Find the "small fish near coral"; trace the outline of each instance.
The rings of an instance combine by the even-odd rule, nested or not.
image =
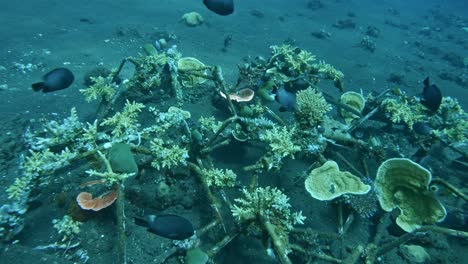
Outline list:
[[[224,16],[231,15],[234,11],[234,5],[233,0],[203,0],[204,5],[210,10],[217,14]]]
[[[144,219],[135,217],[135,224],[141,226],[146,227],[149,232],[156,234],[156,235],[175,240],[184,240],[194,235],[194,230],[193,226],[190,221],[185,218],[181,216],[170,214],[165,215],[146,215]]]
[[[289,111],[294,112],[296,108],[296,94],[291,92],[288,92],[284,87],[280,87],[282,88],[275,89],[274,93],[275,93],[274,99],[281,105],[279,109],[280,113],[281,112]]]
[[[72,84],[74,80],[74,76],[72,72],[68,69],[64,68],[58,68],[49,72],[42,77],[42,82],[32,84],[32,89],[37,92],[38,91],[42,91],[43,93],[47,93],[68,88]]]
[[[427,78],[423,81],[424,86],[422,94],[422,97],[420,101],[424,106],[433,112],[436,112],[439,108],[442,101],[442,95],[440,90],[436,85],[432,84],[430,84],[429,77],[425,77]]]

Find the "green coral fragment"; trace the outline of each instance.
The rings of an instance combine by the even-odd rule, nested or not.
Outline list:
[[[284,44],[277,46],[271,46],[272,54],[270,60],[275,67],[268,70],[270,73],[274,73],[278,75],[284,74],[285,75],[283,79],[287,79],[286,75],[290,77],[299,75],[308,71],[312,68],[311,62],[315,61],[315,56],[309,52],[296,47],[290,45]]]
[[[137,173],[120,173],[114,172],[110,163],[108,159],[99,151],[97,151],[97,153],[104,164],[106,168],[106,172],[100,172],[93,170],[87,170],[86,173],[90,176],[97,176],[103,179],[107,183],[111,185],[115,184],[119,184],[126,180],[128,178],[135,175]]]
[[[188,150],[184,148],[180,148],[179,146],[175,145],[171,145],[166,140],[166,142],[159,138],[156,138],[151,141],[150,146],[151,151],[154,158],[151,165],[158,170],[163,169],[170,169],[176,166],[181,165],[186,165],[187,160],[189,157]]]
[[[230,187],[234,187],[236,183],[236,180],[237,176],[233,171],[229,169],[223,169],[225,170],[213,168],[215,169],[204,169],[202,170],[203,172],[206,177],[206,181],[208,186],[215,186],[219,188]]]
[[[74,221],[71,216],[67,215],[66,215],[61,219],[56,219],[52,220],[53,226],[61,237],[61,242],[71,241],[74,238],[79,235],[80,231],[80,227],[82,223],[77,221]]]
[[[302,127],[309,128],[313,127],[320,123],[324,120],[324,116],[331,110],[331,106],[327,103],[321,92],[320,92],[313,88],[310,87],[306,89],[298,92],[296,98],[296,110],[295,115],[297,120]]]
[[[396,124],[401,123],[405,123],[411,129],[415,123],[422,121],[425,115],[424,110],[422,106],[418,106],[413,100],[412,98],[406,98],[405,96],[401,96],[399,99],[393,98],[389,98],[385,99],[382,103],[385,112],[389,117],[392,122]]]
[[[239,222],[244,222],[254,220],[257,216],[261,215],[284,231],[292,230],[294,224],[303,224],[305,218],[302,214],[302,211],[291,213],[289,199],[286,195],[276,188],[269,187],[259,187],[252,191],[245,189],[242,190],[244,197],[235,199],[235,203],[231,208],[232,216]]]
[[[201,116],[198,121],[200,125],[202,133],[203,132],[207,131],[205,132],[213,133],[213,134],[217,132],[221,127],[222,123],[221,121],[217,121],[213,116],[207,117]]]
[[[324,62],[325,61],[321,61],[318,63],[313,65],[315,71],[322,75],[323,78],[333,80],[334,82],[335,87],[340,88],[340,89],[344,88],[343,80],[344,78],[344,74],[340,71],[335,68],[331,65]]]
[[[301,150],[300,146],[294,144],[293,140],[293,136],[295,132],[296,128],[294,126],[290,129],[284,126],[280,128],[277,126],[273,126],[272,129],[265,130],[259,135],[259,139],[268,143],[272,153],[275,157],[281,159],[289,156],[294,159],[294,154]]]
[[[103,100],[108,102],[112,99],[115,94],[118,87],[115,83],[112,83],[112,76],[105,77],[100,76],[96,77],[90,77],[92,85],[85,89],[78,90],[85,96],[85,100],[88,102],[102,98]]]
[[[127,137],[131,134],[135,133],[139,125],[137,122],[138,115],[145,106],[141,103],[131,102],[127,100],[122,112],[118,112],[113,116],[104,120],[100,125],[103,126],[108,126],[113,127],[112,135],[117,138],[123,138]]]

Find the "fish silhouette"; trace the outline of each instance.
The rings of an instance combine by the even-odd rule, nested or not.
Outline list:
[[[427,108],[433,112],[436,112],[439,108],[441,104],[442,100],[442,95],[440,90],[437,86],[433,84],[431,86],[429,79],[429,77],[425,77],[427,78],[423,81],[424,86],[422,94],[422,98],[420,100],[421,103]]]
[[[47,93],[68,88],[72,84],[74,80],[74,76],[72,72],[68,69],[64,68],[58,68],[49,72],[42,77],[42,82],[32,84],[32,89],[37,92],[38,91],[42,91],[43,93]]]
[[[134,218],[136,224],[147,228],[148,231],[157,235],[167,238],[175,240],[184,240],[194,235],[194,230],[193,226],[190,221],[185,218],[181,216],[171,214],[155,216],[157,215],[146,215],[144,219],[136,217]]]
[[[225,16],[232,14],[234,11],[234,5],[233,0],[204,0],[203,2],[208,9],[220,15]]]

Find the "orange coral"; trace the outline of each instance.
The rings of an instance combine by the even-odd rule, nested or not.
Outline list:
[[[251,89],[247,88],[239,90],[237,93],[230,93],[227,97],[224,93],[220,92],[220,93],[222,97],[227,99],[229,96],[229,99],[238,102],[248,102],[252,100],[254,96],[255,92]]]
[[[113,204],[117,198],[118,194],[117,189],[115,189],[111,191],[98,197],[93,199],[92,194],[87,192],[82,192],[77,196],[76,200],[78,204],[82,209],[87,210],[99,211]]]

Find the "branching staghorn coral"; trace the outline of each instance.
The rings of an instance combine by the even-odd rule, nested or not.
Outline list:
[[[75,221],[69,215],[65,215],[62,219],[54,219],[52,222],[54,227],[57,231],[58,233],[61,237],[60,241],[63,242],[70,241],[74,239],[75,237],[79,235],[81,222]]]
[[[39,250],[63,250],[63,254],[65,258],[70,260],[76,258],[80,260],[80,262],[86,263],[89,259],[89,257],[86,250],[80,249],[77,250],[81,243],[79,239],[80,228],[81,222],[75,221],[69,215],[65,215],[62,219],[54,219],[52,222],[54,227],[57,231],[61,239],[60,240],[48,245],[35,247],[34,249]],[[76,249],[73,251],[71,250]]]
[[[335,68],[331,65],[324,62],[325,61],[320,61],[319,63],[311,65],[317,73],[323,75],[321,76],[325,79],[329,79],[333,80],[336,87],[342,89],[343,89],[344,85],[343,83],[344,75],[343,73]]]
[[[206,176],[206,180],[208,187],[213,186],[220,188],[230,187],[234,187],[236,183],[236,180],[237,176],[232,170],[228,169],[220,169],[215,168],[211,169],[202,169],[203,174]]]
[[[104,164],[106,168],[106,172],[99,172],[95,170],[87,170],[86,173],[90,176],[97,176],[103,179],[107,184],[111,185],[115,184],[119,184],[126,180],[129,177],[134,176],[135,173],[118,173],[114,172],[112,168],[108,159],[98,150],[97,152],[100,158]]]
[[[70,116],[60,121],[52,120],[43,125],[42,129],[38,131],[33,133],[30,128],[27,130],[24,136],[25,139],[30,148],[34,150],[41,150],[58,145],[66,145],[73,142],[82,132],[83,124],[79,120],[75,106],[70,110]]]
[[[266,188],[259,187],[252,191],[242,190],[244,197],[235,199],[236,204],[232,205],[231,210],[232,214],[237,221],[241,223],[247,223],[252,221],[271,238],[276,253],[281,263],[291,263],[287,255],[290,251],[290,247],[288,239],[288,235],[295,224],[303,224],[305,218],[302,214],[302,211],[291,213],[290,209],[289,198],[279,190],[275,188],[265,187]]]
[[[311,66],[311,62],[315,61],[315,56],[309,52],[289,45],[284,44],[279,46],[271,46],[272,54],[270,61],[274,64],[279,71],[286,73],[292,73],[295,75],[308,71]]]
[[[171,142],[164,141],[160,138],[156,138],[151,141],[150,146],[151,151],[154,158],[151,165],[158,170],[163,169],[170,169],[176,166],[182,165],[186,165],[189,157],[187,149],[181,148],[177,145],[171,144]]]
[[[97,77],[90,77],[92,85],[85,89],[78,90],[85,96],[85,100],[88,102],[102,98],[105,101],[110,101],[115,94],[118,88],[116,84],[112,82],[112,76],[103,77],[99,76]]]
[[[111,134],[113,135],[114,141],[122,141],[132,139],[138,131],[139,123],[137,123],[137,119],[138,115],[145,106],[141,103],[131,102],[127,100],[122,112],[118,112],[113,116],[106,119],[101,122],[99,126],[108,126],[112,128]]]
[[[246,189],[241,190],[245,198],[239,198],[235,199],[236,204],[233,205],[231,209],[232,214],[237,221],[242,222],[250,221],[255,219],[257,215],[264,215],[268,221],[275,223],[283,231],[290,231],[293,227],[293,225],[302,224],[305,219],[301,211],[292,214],[290,210],[289,198],[278,189],[267,186],[266,188],[261,187],[257,188],[253,191],[249,191]]]
[[[406,97],[401,97],[400,99],[390,98],[385,99],[382,103],[386,113],[389,117],[392,122],[396,124],[401,123],[407,124],[409,128],[412,128],[413,124],[417,122],[422,121],[424,117],[423,109],[415,109],[416,104],[412,101],[408,101]]]
[[[461,107],[458,102],[456,98],[447,97],[443,97],[441,105],[437,113],[439,115],[431,117],[429,122],[435,129],[434,134],[438,137],[446,140],[451,143],[458,142],[463,142],[468,141],[468,115]]]
[[[289,156],[294,159],[294,154],[301,150],[300,146],[296,145],[293,140],[293,136],[295,132],[296,128],[295,127],[289,128],[284,126],[280,127],[275,125],[272,129],[265,130],[259,134],[259,139],[268,143],[269,148],[269,152],[265,155],[268,165],[268,169],[275,168],[279,168],[281,164],[282,159]]]
[[[305,90],[298,92],[296,97],[297,103],[297,108],[295,114],[296,118],[299,123],[303,128],[308,129],[315,126],[323,121],[325,115],[331,110],[331,106],[327,103],[321,92],[320,92],[310,87]]]

